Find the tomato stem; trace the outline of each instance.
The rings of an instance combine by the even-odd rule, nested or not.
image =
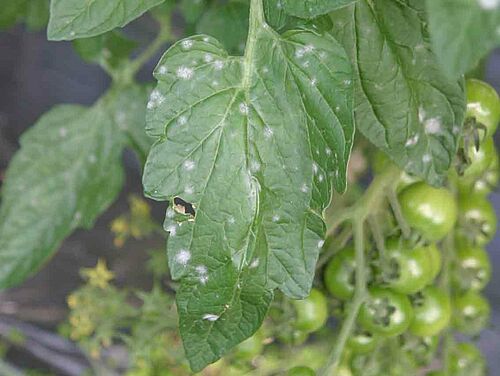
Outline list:
[[[367,296],[367,279],[365,263],[365,256],[364,233],[365,222],[372,216],[378,212],[386,201],[387,190],[393,189],[398,180],[401,175],[401,171],[396,167],[392,167],[376,177],[372,182],[360,200],[353,206],[340,213],[337,220],[331,227],[335,227],[348,220],[352,222],[354,237],[356,268],[356,282],[354,296],[353,300],[348,309],[347,315],[342,325],[335,344],[330,354],[324,367],[320,370],[319,375],[324,376],[330,375],[332,370],[339,365],[347,340],[352,333],[358,313]],[[333,234],[336,232],[331,230],[327,233]]]
[[[124,70],[124,76],[130,80],[132,80],[135,75],[142,67],[145,64],[162,48],[164,44],[172,40],[172,30],[170,17],[164,17],[160,23],[160,30],[155,38],[137,58],[130,62]]]
[[[410,236],[410,229],[402,213],[401,208],[395,191],[396,190],[392,189],[387,192],[387,197],[394,214],[394,216],[403,234],[404,238],[408,239]]]

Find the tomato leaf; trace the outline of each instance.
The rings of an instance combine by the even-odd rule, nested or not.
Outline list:
[[[172,206],[167,210],[165,228],[170,234],[168,245],[169,264],[173,278],[182,280],[177,297],[181,332],[187,356],[194,371],[216,360],[239,342],[248,337],[259,327],[272,297],[272,290],[277,287],[293,298],[304,298],[310,291],[318,255],[324,234],[323,211],[330,201],[332,185],[342,192],[346,186],[346,167],[353,139],[351,67],[343,48],[330,35],[303,30],[277,35],[267,24],[260,22],[252,35],[244,57],[229,56],[218,41],[208,36],[197,36],[177,42],[163,56],[154,73],[159,83],[149,99],[146,131],[157,139],[146,161],[143,181],[147,195],[158,200],[169,200]]]
[[[335,34],[343,43],[355,67],[355,115],[357,127],[374,145],[383,150],[401,167],[435,185],[441,184],[454,157],[465,111],[465,100],[463,84],[446,77],[430,48],[425,27],[425,16],[422,2],[418,0],[361,0],[353,5],[332,13]]]
[[[197,33],[210,35],[220,41],[229,52],[236,53],[242,53],[244,50],[248,28],[249,7],[247,3],[236,2],[226,4],[212,7],[207,11],[203,15],[198,22],[196,28]]]
[[[72,40],[78,38],[82,38],[95,36],[111,30],[117,27],[122,27],[138,17],[151,8],[162,3],[165,0],[95,0],[91,1],[83,0],[51,0],[50,17],[48,28],[48,40]]]
[[[55,251],[62,240],[78,227],[89,228],[100,214],[113,202],[122,186],[123,174],[121,164],[122,151],[127,141],[120,129],[128,133],[133,121],[139,129],[145,121],[138,121],[141,113],[144,120],[144,110],[147,94],[144,89],[132,88],[109,94],[91,108],[72,105],[63,105],[56,107],[40,118],[36,124],[21,137],[21,148],[14,157],[7,171],[2,193],[2,204],[0,208],[0,288],[9,287],[21,282],[39,268]],[[138,102],[135,108],[131,101]]]
[[[30,0],[27,4],[26,14],[26,18],[25,20],[27,28],[34,31],[43,29],[47,26],[49,17],[49,7],[50,5],[49,0]]]
[[[433,48],[445,72],[451,77],[458,77],[476,66],[479,61],[493,48],[500,45],[500,8],[498,2],[481,0],[476,1],[462,0],[427,0],[426,3]]]
[[[137,46],[136,42],[125,37],[118,31],[114,30],[91,38],[83,38],[73,41],[73,46],[82,59],[88,62],[92,62],[98,64],[108,67],[114,68],[119,66],[121,62],[123,62]]]
[[[181,0],[179,6],[182,13],[187,23],[194,23],[201,17],[207,6],[207,0]]]
[[[6,29],[16,24],[19,20],[25,14],[27,5],[27,0],[18,0],[14,1],[10,0],[0,0],[0,29]]]
[[[303,18],[314,18],[318,16],[326,14],[334,10],[341,8],[350,4],[358,0],[303,0],[299,1],[295,0],[274,0],[278,8],[282,6],[286,12],[291,15]]]

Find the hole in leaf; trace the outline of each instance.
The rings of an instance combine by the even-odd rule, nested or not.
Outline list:
[[[186,201],[185,201],[179,197],[175,197],[174,200],[174,208],[178,213],[182,214],[186,214],[190,215],[195,216],[195,211],[194,206],[190,203]]]

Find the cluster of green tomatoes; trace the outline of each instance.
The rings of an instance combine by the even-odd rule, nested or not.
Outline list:
[[[368,297],[361,307],[353,331],[347,341],[341,363],[335,371],[335,375],[415,375],[428,375],[477,376],[486,374],[485,360],[476,346],[467,341],[457,342],[454,333],[460,333],[462,339],[477,336],[489,323],[490,305],[481,292],[491,278],[491,265],[485,246],[494,236],[497,222],[494,210],[487,197],[499,180],[499,161],[492,137],[500,119],[500,99],[493,88],[480,80],[468,80],[466,85],[467,93],[467,117],[454,168],[450,172],[446,187],[437,188],[404,174],[396,188],[400,218],[410,230],[404,235],[393,212],[382,220],[383,247],[367,252]],[[356,262],[354,246],[347,245],[334,254],[323,271],[324,290],[338,302],[339,322],[342,318],[343,309],[348,308],[355,292]],[[318,289],[314,289],[306,300],[295,302],[297,336],[320,329],[328,317],[328,296]],[[288,370],[290,376],[305,376],[316,375],[312,368],[301,366]],[[383,171],[390,162],[378,155],[373,169],[376,174]]]

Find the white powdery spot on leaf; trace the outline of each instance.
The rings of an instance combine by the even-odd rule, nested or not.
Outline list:
[[[418,110],[418,116],[420,123],[423,123],[425,121],[426,117],[426,113],[423,107],[421,105]]]
[[[204,58],[203,58],[206,63],[208,63],[212,62],[214,58],[212,57],[214,56],[208,53],[207,52],[204,56]]]
[[[164,75],[168,73],[168,70],[166,66],[161,66],[160,68],[159,66],[158,73]]]
[[[239,105],[239,109],[240,113],[245,114],[243,115],[247,115],[249,110],[248,105],[245,103],[240,103]]]
[[[478,0],[478,3],[480,7],[486,10],[493,10],[497,8],[500,4],[500,0]]]
[[[189,185],[186,185],[184,189],[184,192],[187,194],[192,194],[194,193],[194,189],[193,186]]]
[[[430,118],[426,120],[425,119],[424,126],[426,134],[433,134],[440,133],[442,129],[440,119],[436,118]]]
[[[320,240],[319,242],[318,240],[317,246],[318,248],[322,248],[324,244],[324,240]]]
[[[432,160],[432,156],[429,154],[424,154],[422,158],[422,161],[425,163],[430,163]]]
[[[185,49],[190,49],[193,45],[193,41],[191,40],[185,40],[181,42],[182,47]]]
[[[319,169],[318,165],[314,162],[313,161],[312,167],[313,173],[316,174],[318,173]]]
[[[188,171],[192,171],[195,167],[195,162],[191,160],[185,160],[183,164],[184,169]]]
[[[195,269],[198,274],[203,275],[208,273],[208,270],[206,266],[204,265],[197,265]]]
[[[220,60],[216,60],[213,64],[215,69],[218,70],[222,70],[224,66],[224,62]]]
[[[295,50],[295,57],[300,58],[304,57],[305,55],[314,51],[315,47],[312,45],[308,44]]]
[[[266,139],[267,139],[271,138],[273,134],[273,131],[269,126],[265,126],[264,131],[264,135]]]
[[[321,182],[325,179],[324,178],[323,174],[319,174],[318,178],[319,182]]]
[[[202,318],[203,320],[212,321],[210,322],[216,321],[218,320],[220,316],[219,315],[211,314],[204,314]]]
[[[187,265],[189,261],[191,258],[191,252],[187,250],[183,249],[179,251],[175,257],[176,262],[183,266]]]
[[[249,268],[256,268],[258,267],[260,262],[258,258],[257,258],[253,260],[250,265]]]
[[[165,97],[157,90],[153,90],[151,93],[149,103],[148,101],[147,107],[148,109],[152,109],[157,107],[157,106],[161,104],[165,101]]]
[[[316,86],[317,82],[317,79],[316,78],[312,78],[310,81],[310,85],[312,86]]]
[[[415,145],[417,144],[419,139],[419,135],[417,134],[415,134],[415,135],[407,139],[406,143],[405,144],[406,147],[410,147]]]
[[[166,217],[169,218],[173,218],[175,216],[175,212],[170,206],[166,211]]]
[[[253,173],[258,172],[260,170],[261,166],[260,162],[253,160],[250,164],[250,171]]]
[[[301,186],[301,190],[303,193],[307,193],[309,190],[309,188],[307,184],[305,183]]]
[[[178,78],[186,80],[190,80],[193,76],[194,75],[194,71],[192,68],[184,66],[182,66],[178,68],[176,74]]]
[[[59,135],[62,139],[63,138],[67,136],[67,129],[63,127],[59,128]]]
[[[274,216],[273,214],[272,221],[274,222],[278,222],[280,220],[280,216],[276,214]]]
[[[177,226],[175,225],[171,225],[167,227],[166,231],[169,232],[170,236],[173,237],[176,235],[177,230]]]
[[[178,124],[181,125],[185,125],[187,122],[187,117],[183,115],[181,115],[178,119]]]

